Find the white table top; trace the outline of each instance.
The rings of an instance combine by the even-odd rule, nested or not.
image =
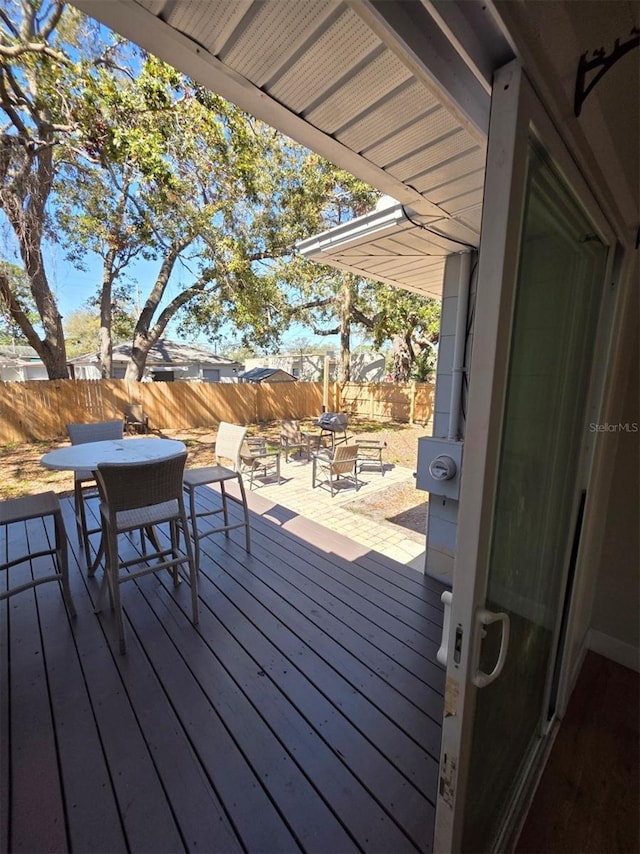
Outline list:
[[[53,450],[44,455],[40,461],[43,466],[50,469],[79,471],[86,470],[95,471],[100,463],[140,463],[153,460],[158,461],[178,455],[186,450],[184,443],[176,440],[153,438],[132,438],[98,441],[67,446]]]

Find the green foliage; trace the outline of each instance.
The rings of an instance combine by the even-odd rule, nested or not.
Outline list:
[[[34,327],[38,327],[39,315],[31,293],[28,280],[23,270],[16,265],[0,259],[0,275],[5,276],[8,281],[9,287],[14,297],[23,308]],[[0,345],[12,344],[27,345],[28,342],[21,328],[13,317],[11,311],[11,307],[0,292]]]
[[[73,312],[65,319],[64,327],[67,344],[67,355],[71,358],[99,351],[99,318],[95,313],[84,308]]]

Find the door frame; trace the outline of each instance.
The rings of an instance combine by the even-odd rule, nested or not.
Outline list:
[[[449,637],[434,851],[460,850],[477,689],[471,681],[479,639],[474,644],[476,611],[484,606],[487,588],[494,500],[502,436],[502,423],[505,400],[525,198],[529,138],[532,133],[549,154],[556,168],[592,221],[600,240],[609,247],[608,272],[612,264],[615,235],[577,166],[536,95],[517,59],[497,71],[494,77],[485,184],[473,342],[465,436],[464,465],[462,475]],[[544,740],[527,776],[534,776],[544,754]],[[561,667],[559,695],[563,697],[569,673],[567,667]],[[552,720],[547,727],[547,739],[553,730]],[[554,637],[559,634],[560,614]],[[578,501],[576,494],[574,513],[576,517]]]

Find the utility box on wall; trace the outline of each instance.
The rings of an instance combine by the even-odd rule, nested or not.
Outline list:
[[[423,437],[418,440],[418,454],[416,484],[417,488],[433,494],[446,497],[457,501],[459,497],[462,463],[463,443],[459,441],[428,437]]]

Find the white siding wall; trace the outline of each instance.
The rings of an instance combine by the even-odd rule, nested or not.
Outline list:
[[[437,365],[433,437],[446,438],[448,434],[452,377],[461,256],[453,255],[447,258],[444,275],[440,334]],[[429,494],[427,517],[427,546],[424,572],[450,585],[452,579],[457,530],[458,501],[448,498]],[[472,338],[471,332],[467,339],[466,363],[469,364]],[[473,291],[470,296],[469,305],[473,305]],[[463,408],[466,394],[463,388]],[[461,429],[464,436],[464,425],[461,420]]]

